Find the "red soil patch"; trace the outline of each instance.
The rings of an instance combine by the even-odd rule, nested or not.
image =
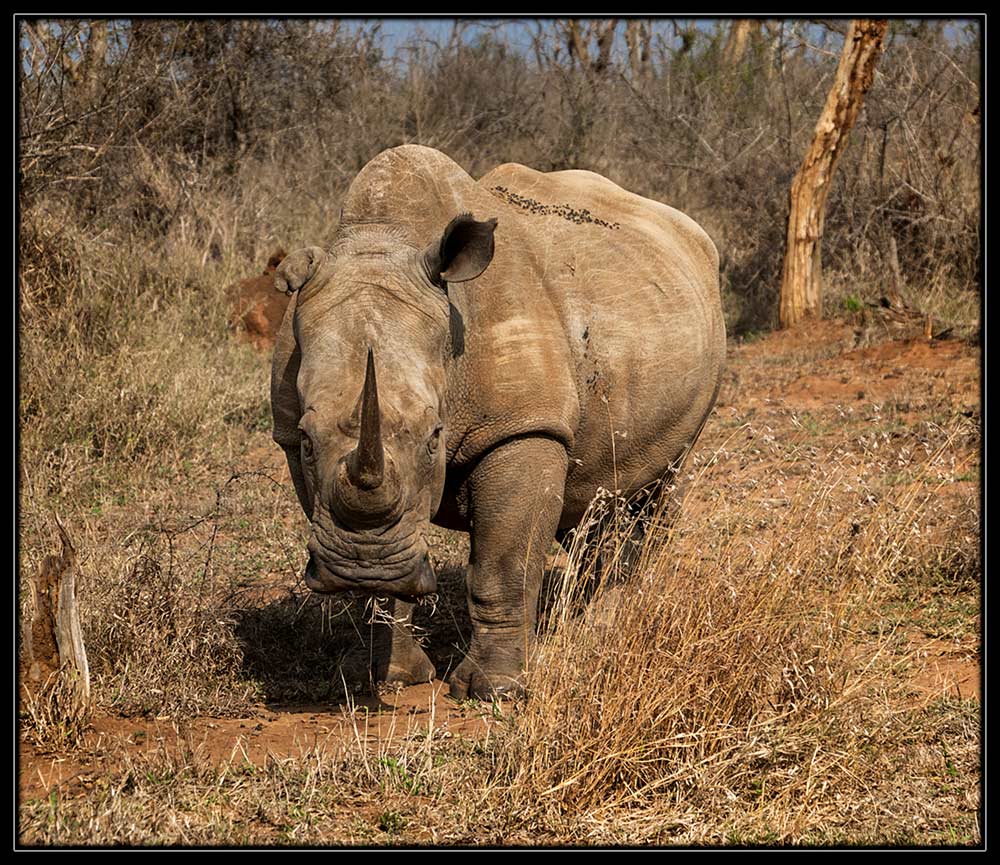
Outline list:
[[[905,403],[924,393],[942,389],[959,402],[973,398],[978,405],[978,362],[965,345],[957,341],[943,342],[929,342],[925,340],[908,340],[848,352],[817,364],[817,370],[801,376],[781,395],[785,402],[808,410],[859,401],[875,402],[903,399]],[[932,378],[945,378],[946,382],[932,383]]]
[[[122,750],[135,757],[166,751],[177,754],[188,750],[213,766],[263,765],[269,756],[281,758],[319,748],[359,742],[373,751],[402,739],[421,740],[459,736],[478,737],[486,734],[493,720],[492,707],[469,703],[459,704],[447,697],[448,686],[440,680],[373,697],[358,697],[349,705],[269,705],[250,718],[198,718],[178,723],[168,718],[125,718],[97,715],[80,748],[69,754],[41,754],[23,740],[19,745],[21,797],[33,799],[47,795],[55,786],[69,792],[90,787],[95,778],[120,765]]]
[[[965,651],[944,640],[928,639],[921,635],[913,640],[913,665],[914,671],[910,683],[919,696],[929,700],[944,697],[981,700],[981,681],[980,662],[975,652]]]

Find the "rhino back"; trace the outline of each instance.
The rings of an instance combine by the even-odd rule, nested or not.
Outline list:
[[[478,181],[501,205],[500,224],[516,222],[535,279],[523,288],[525,294],[541,294],[559,322],[576,397],[570,475],[567,486],[567,512],[580,512],[598,485],[631,491],[656,478],[692,444],[714,403],[724,359],[725,337],[718,283],[718,255],[713,243],[695,222],[677,210],[629,192],[597,174],[584,171],[544,173],[510,163],[495,169]]]

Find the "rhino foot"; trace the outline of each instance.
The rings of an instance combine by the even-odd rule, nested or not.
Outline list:
[[[436,671],[434,665],[414,638],[411,625],[413,605],[394,599],[390,603],[389,611],[393,622],[378,625],[371,672],[374,684],[407,685],[427,683],[433,679]]]
[[[524,688],[520,670],[517,665],[501,665],[493,664],[487,667],[468,656],[459,665],[449,677],[449,692],[451,697],[458,700],[472,699],[487,700],[498,698],[515,698],[523,696]]]
[[[426,654],[414,641],[409,646],[396,644],[392,648],[389,660],[374,664],[373,677],[376,683],[405,686],[430,682],[435,676],[435,667]]]

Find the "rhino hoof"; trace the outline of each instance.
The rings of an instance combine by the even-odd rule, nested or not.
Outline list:
[[[474,699],[488,701],[495,699],[511,699],[524,697],[524,687],[519,678],[503,674],[489,675],[479,668],[469,669],[464,662],[449,677],[449,693],[452,698],[457,700]]]
[[[423,651],[415,644],[405,652],[396,651],[387,665],[375,671],[375,679],[380,684],[408,686],[418,684],[424,684],[433,680],[436,671],[434,665]]]
[[[382,681],[386,684],[394,685],[398,684],[404,686],[427,683],[433,680],[435,672],[433,665],[428,661],[427,665],[416,668],[404,668],[391,664]]]

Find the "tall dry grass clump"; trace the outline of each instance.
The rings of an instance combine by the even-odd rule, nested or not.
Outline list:
[[[729,509],[724,494],[706,496],[696,486],[688,495],[698,499],[671,527],[658,516],[650,521],[638,566],[625,580],[600,580],[593,546],[574,545],[527,680],[529,698],[498,747],[496,786],[491,792],[515,819],[558,830],[582,821],[601,840],[636,842],[676,837],[688,844],[738,840],[741,825],[758,834],[767,826],[774,840],[798,839],[836,814],[837,789],[855,786],[876,722],[870,712],[891,682],[888,640],[871,613],[895,574],[925,557],[919,530],[923,507],[912,490],[877,503],[858,474],[859,465],[846,457],[801,491],[777,502],[783,516],[776,525],[770,498]],[[613,562],[633,530],[627,507],[609,497],[597,501],[590,523],[603,527],[604,560]]]

